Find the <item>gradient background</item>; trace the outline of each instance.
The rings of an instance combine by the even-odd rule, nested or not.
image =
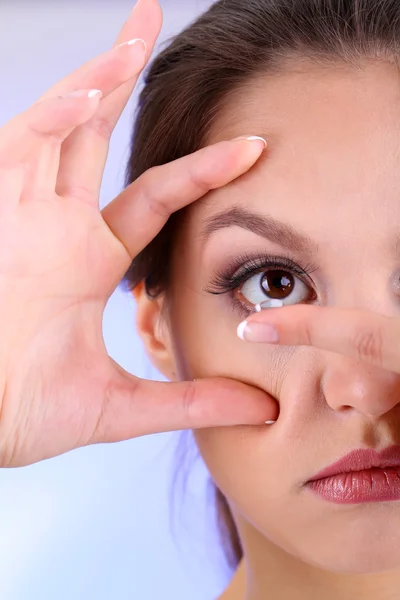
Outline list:
[[[170,492],[178,433],[166,433],[111,445],[99,445],[78,450],[26,468],[0,470],[0,600],[126,600],[130,599],[151,600],[206,600],[215,598],[227,584],[230,574],[226,569],[216,533],[212,507],[206,488],[206,470],[200,458],[191,467],[186,493],[176,489],[177,497],[172,507]],[[1,82],[0,125],[29,106],[50,86],[86,61],[110,47],[134,5],[130,0],[25,0],[0,0],[0,68]],[[104,318],[104,337],[110,355],[127,370],[142,377],[163,378],[150,365],[134,328],[135,304],[130,296],[118,288],[109,301]],[[130,134],[138,91],[142,87],[140,81],[113,134],[101,194],[102,208],[122,190]],[[213,0],[161,0],[164,14],[164,24],[159,44],[179,31],[210,5]],[[175,505],[175,518],[170,514]]]

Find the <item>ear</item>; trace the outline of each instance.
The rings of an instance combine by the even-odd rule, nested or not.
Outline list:
[[[164,294],[154,299],[148,297],[143,280],[132,292],[137,305],[136,320],[137,331],[145,347],[146,352],[152,364],[167,378],[172,381],[177,380],[174,356],[172,350],[172,345],[168,325],[162,312],[165,300]]]

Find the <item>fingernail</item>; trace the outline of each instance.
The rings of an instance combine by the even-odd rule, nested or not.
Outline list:
[[[277,422],[273,420],[270,421],[266,421],[265,424],[267,425],[271,425]]]
[[[116,46],[116,48],[118,48],[122,46],[131,46],[137,43],[137,42],[141,42],[145,55],[147,51],[147,47],[146,43],[143,39],[139,38],[135,38],[128,41],[122,43]]]
[[[101,97],[102,95],[102,91],[97,89],[93,89],[89,90],[85,89],[87,90],[78,90],[62,95],[58,96],[61,98],[76,97],[83,97],[85,96],[91,98],[97,96]]]
[[[237,334],[240,339],[251,342],[271,343],[275,343],[279,341],[279,334],[276,328],[270,324],[258,322],[249,322],[246,320],[239,324],[237,330]]]
[[[263,138],[259,136],[238,136],[240,137],[233,138],[233,141],[239,140],[256,141],[262,141],[263,145],[264,143],[264,148],[268,147],[267,146],[267,141]]]

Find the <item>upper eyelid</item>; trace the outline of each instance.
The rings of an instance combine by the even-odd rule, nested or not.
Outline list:
[[[313,265],[304,268],[288,257],[276,256],[271,255],[268,262],[264,259],[264,264],[262,264],[260,260],[260,266],[248,272],[249,277],[258,273],[263,272],[263,270],[280,268],[283,270],[293,271],[296,275],[306,277],[304,278],[310,279],[309,275],[317,270],[319,268]],[[241,272],[246,275],[246,264],[244,264],[233,273],[232,278],[240,276]]]
[[[234,270],[221,269],[217,271],[213,279],[210,281],[208,286],[203,287],[203,291],[208,293],[221,294],[232,292],[242,285],[252,277],[269,269],[279,269],[286,270],[293,273],[303,281],[307,285],[316,288],[316,286],[310,275],[320,268],[314,264],[300,264],[302,261],[289,255],[276,255],[268,253],[264,255],[248,255],[244,254],[237,258]],[[257,262],[257,266],[252,269],[248,270],[248,266]],[[236,283],[234,279],[241,279]]]

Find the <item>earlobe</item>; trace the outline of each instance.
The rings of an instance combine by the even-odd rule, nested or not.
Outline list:
[[[145,289],[144,281],[141,281],[132,292],[137,305],[136,320],[136,325],[138,333],[145,347],[146,352],[153,365],[166,377],[172,381],[176,379],[176,373],[174,357],[172,350],[172,346],[168,324],[163,313],[165,298],[163,294],[156,298],[149,298]]]

